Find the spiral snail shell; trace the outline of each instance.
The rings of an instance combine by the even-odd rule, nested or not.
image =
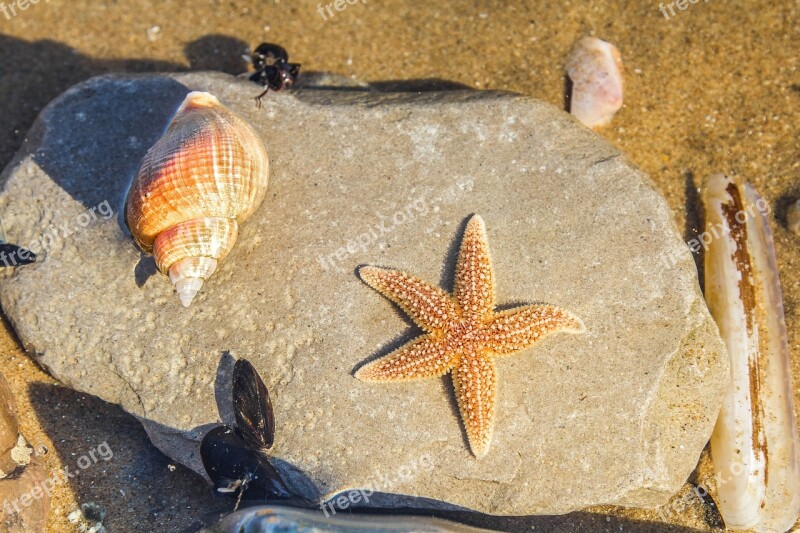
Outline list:
[[[136,243],[145,253],[152,254],[160,271],[169,276],[183,305],[188,307],[206,279],[210,277],[234,246],[238,232],[238,225],[252,214],[263,200],[268,184],[268,158],[265,145],[253,127],[221,104],[215,96],[204,92],[191,92],[185,98],[163,135],[146,153],[128,191],[125,208],[125,219]]]

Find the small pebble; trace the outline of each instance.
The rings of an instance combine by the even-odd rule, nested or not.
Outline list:
[[[155,25],[147,29],[146,33],[148,41],[153,42],[159,38],[161,30],[160,26]]]
[[[575,43],[567,59],[565,67],[572,84],[572,92],[570,96],[570,112],[580,121],[590,128],[594,128],[607,125],[623,104],[623,67],[620,54],[615,45],[594,37],[584,37]]]
[[[11,458],[19,465],[25,465],[29,464],[33,453],[33,449],[27,445],[27,443],[22,435],[18,435],[17,445],[11,451]]]
[[[105,509],[93,502],[82,504],[80,508],[73,511],[67,516],[67,520],[71,523],[76,525],[76,528],[79,533],[106,533],[106,529],[102,523],[105,518],[107,513]]]
[[[81,510],[84,516],[87,519],[94,522],[100,522],[104,521],[107,514],[106,510],[98,504],[94,502],[90,502],[81,504]]]

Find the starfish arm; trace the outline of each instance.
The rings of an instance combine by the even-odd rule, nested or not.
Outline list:
[[[454,292],[456,300],[463,314],[482,319],[492,312],[494,307],[494,278],[489,251],[485,225],[480,216],[474,215],[467,224],[461,244],[457,261]]]
[[[362,367],[355,373],[355,377],[362,381],[371,382],[390,382],[409,381],[441,376],[451,369],[456,358],[456,354],[449,353],[443,348],[442,344],[428,335],[424,335],[399,348],[388,355],[369,363]]]
[[[455,393],[461,417],[464,424],[471,451],[478,458],[484,457],[489,449],[493,433],[496,397],[497,377],[494,362],[484,355],[469,355],[461,358],[458,366],[452,372]]]
[[[559,307],[541,304],[512,309],[495,315],[485,328],[486,348],[498,355],[507,355],[529,347],[549,334],[559,332],[578,334],[585,332],[585,327],[581,319],[569,311]]]
[[[359,268],[359,275],[367,284],[400,306],[414,321],[419,326],[429,332],[440,330],[449,322],[457,320],[457,313],[455,305],[449,295],[444,291],[404,272],[369,266]]]

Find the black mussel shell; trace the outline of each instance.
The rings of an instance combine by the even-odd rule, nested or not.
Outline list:
[[[26,249],[10,243],[0,243],[0,267],[12,267],[34,263],[36,260],[36,255],[32,252]]]
[[[290,499],[292,495],[278,472],[269,462],[266,456],[256,450],[250,448],[244,440],[234,431],[226,426],[220,426],[211,430],[203,439],[201,445],[201,456],[204,467],[218,492],[236,495],[241,491],[241,500],[261,500]]]
[[[240,436],[251,449],[269,449],[274,443],[275,426],[274,413],[267,388],[255,369],[247,360],[240,359],[235,362],[233,373],[233,401],[237,430]]]

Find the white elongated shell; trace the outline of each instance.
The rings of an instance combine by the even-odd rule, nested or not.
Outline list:
[[[253,213],[263,200],[268,185],[268,161],[266,147],[255,130],[246,122],[224,106],[210,93],[190,92],[180,106],[163,136],[148,150],[132,183],[126,201],[126,221],[137,244],[147,253],[152,253],[161,272],[169,275],[183,304],[188,306],[206,279],[211,276],[233,247],[238,234],[238,225]]]
[[[567,58],[566,71],[572,83],[570,102],[570,113],[587,126],[593,128],[607,125],[623,104],[623,66],[620,54],[616,47],[610,43],[594,37],[584,37],[575,44]]]
[[[794,406],[787,336],[784,320],[782,298],[771,233],[766,213],[768,206],[749,184],[742,186],[722,175],[714,175],[707,181],[705,196],[707,221],[706,232],[711,239],[705,257],[705,294],[710,310],[718,325],[730,358],[731,382],[711,439],[711,450],[716,476],[716,501],[727,526],[736,529],[751,529],[761,532],[783,532],[789,530],[800,514],[800,451]]]

